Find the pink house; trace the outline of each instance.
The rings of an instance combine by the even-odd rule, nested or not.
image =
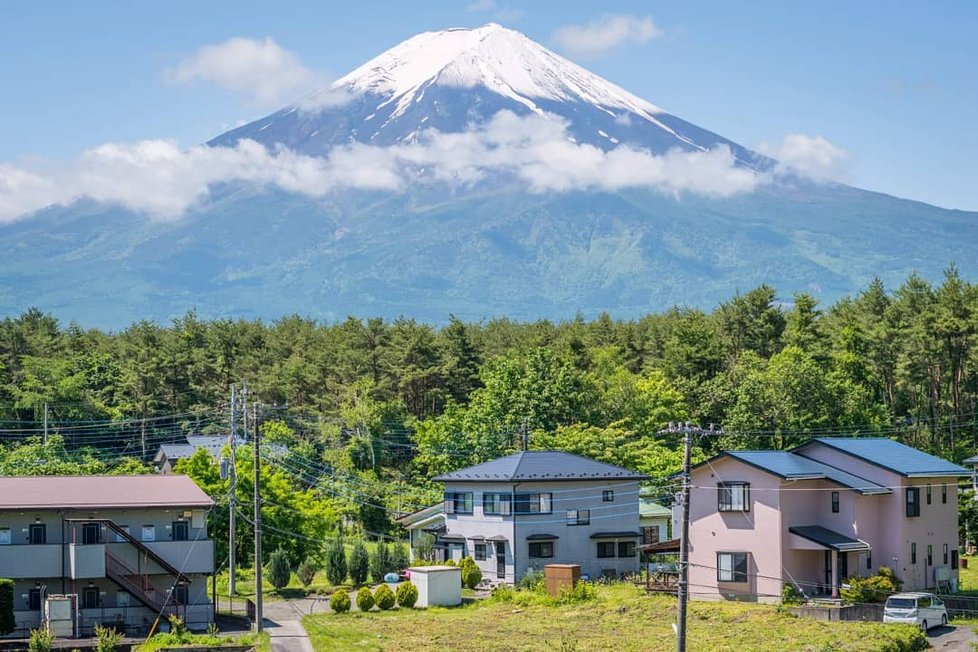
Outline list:
[[[958,545],[957,478],[970,475],[969,470],[892,440],[880,438],[817,438],[790,451],[727,451],[693,468],[690,507],[690,593],[694,598],[779,601],[784,585],[792,584],[807,595],[836,595],[846,577],[873,575],[884,565],[893,569],[907,591],[934,588],[951,591],[957,587]]]

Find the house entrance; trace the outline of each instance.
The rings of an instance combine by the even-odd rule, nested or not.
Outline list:
[[[505,579],[505,569],[506,565],[505,556],[505,542],[499,541],[494,542],[495,554],[497,562],[497,579]]]

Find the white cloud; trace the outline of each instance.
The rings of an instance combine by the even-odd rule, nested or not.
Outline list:
[[[568,122],[553,116],[519,116],[503,110],[486,123],[458,133],[425,132],[418,142],[385,147],[357,143],[334,148],[324,157],[309,156],[282,148],[271,150],[249,139],[230,147],[198,146],[182,150],[173,142],[154,140],[126,144],[110,143],[85,152],[74,164],[46,174],[0,164],[0,221],[10,221],[51,204],[67,204],[80,196],[122,205],[161,219],[174,219],[208,196],[211,185],[235,180],[273,186],[318,198],[340,188],[401,191],[410,183],[442,183],[467,186],[494,174],[520,180],[533,192],[561,192],[573,190],[618,190],[626,188],[649,188],[676,195],[690,193],[722,197],[751,191],[766,178],[737,164],[728,147],[689,152],[676,149],[660,155],[622,145],[608,152],[590,145],[573,143],[568,136]]]
[[[525,14],[521,9],[508,5],[501,5],[495,0],[476,0],[466,6],[466,11],[476,13],[492,13],[495,19],[509,23],[521,21]]]
[[[555,30],[551,39],[557,46],[572,56],[586,57],[596,57],[604,54],[625,43],[644,43],[664,33],[654,22],[651,17],[639,17],[627,15],[607,15],[582,25],[565,25]]]
[[[774,158],[780,162],[776,171],[783,174],[794,173],[815,180],[837,180],[844,177],[844,164],[848,156],[846,150],[835,145],[821,135],[811,136],[800,134],[786,134],[778,146],[772,146],[762,142],[757,151]]]
[[[221,43],[203,46],[176,67],[166,71],[165,77],[174,83],[207,82],[246,96],[255,103],[264,106],[275,106],[292,100],[327,82],[325,76],[304,66],[295,54],[281,47],[271,37],[263,40],[235,37]]]

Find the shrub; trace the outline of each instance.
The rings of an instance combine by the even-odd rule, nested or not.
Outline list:
[[[419,596],[417,587],[410,582],[403,582],[398,587],[396,593],[396,601],[399,606],[407,608],[412,608],[415,604]]]
[[[382,582],[384,576],[388,571],[390,564],[390,556],[387,544],[382,539],[377,545],[369,560],[369,572],[370,576],[374,582]]]
[[[14,612],[14,582],[9,579],[0,579],[0,635],[5,635],[14,631],[16,627]]]
[[[267,571],[268,580],[270,584],[277,589],[281,589],[288,585],[291,578],[291,570],[286,552],[281,548],[274,550],[270,556]]]
[[[394,593],[387,584],[380,584],[374,592],[374,600],[379,609],[384,610],[388,610],[395,606],[396,599]]]
[[[882,567],[876,575],[865,578],[852,577],[846,580],[848,587],[840,589],[840,597],[848,603],[876,603],[885,601],[888,596],[897,591],[901,583],[895,577],[890,569],[886,567]]]
[[[356,602],[359,609],[364,612],[370,611],[375,603],[374,597],[369,587],[363,586],[365,587],[360,588],[356,595]]]
[[[44,629],[36,629],[31,631],[28,647],[28,652],[51,652],[54,641],[54,635]]]
[[[296,572],[297,577],[304,587],[308,587],[314,579],[317,568],[315,564],[311,558],[308,558],[300,564],[297,569]]]
[[[354,585],[359,585],[363,584],[367,581],[370,564],[368,552],[363,541],[358,540],[354,545],[349,562],[349,575]]]
[[[407,546],[403,543],[397,543],[392,546],[391,551],[391,556],[390,571],[395,572],[399,572],[410,566],[410,555]]]
[[[349,611],[351,607],[351,600],[349,594],[346,590],[341,588],[334,591],[330,598],[330,607],[334,613],[344,613]]]
[[[461,577],[462,585],[470,589],[474,589],[482,579],[482,571],[471,557],[467,557],[462,560],[461,569]]]
[[[124,636],[112,628],[96,625],[94,629],[96,640],[95,652],[114,652],[118,645],[122,643]]]
[[[528,590],[542,590],[545,585],[545,577],[542,571],[535,569],[529,569],[524,574],[520,581],[520,588]]]
[[[806,600],[805,596],[798,589],[794,584],[788,583],[783,588],[781,596],[781,600],[782,604],[787,606],[803,604]]]
[[[328,580],[332,585],[337,586],[343,584],[347,578],[348,570],[346,554],[344,542],[340,536],[329,543],[326,554],[325,572]]]
[[[436,548],[436,538],[431,533],[425,532],[421,532],[418,536],[415,542],[415,561],[422,560],[426,562],[430,562],[434,560]]]

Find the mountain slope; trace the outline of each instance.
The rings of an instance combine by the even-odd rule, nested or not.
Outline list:
[[[166,320],[194,307],[204,317],[273,318],[295,312],[327,320],[351,315],[394,317],[402,314],[439,322],[452,313],[467,320],[499,316],[527,319],[572,317],[577,311],[632,317],[678,304],[708,307],[766,281],[788,301],[794,291],[810,291],[827,303],[861,288],[877,275],[892,287],[914,271],[936,280],[951,261],[967,276],[978,279],[978,214],[943,209],[846,186],[774,176],[755,190],[723,198],[687,194],[677,197],[653,190],[528,192],[520,182],[488,178],[476,185],[416,183],[398,192],[339,190],[319,199],[237,181],[212,188],[210,197],[176,221],[155,221],[118,206],[85,200],[44,210],[29,218],[0,227],[0,313],[13,314],[35,305],[86,325],[120,327],[141,318]],[[626,146],[660,154],[676,148],[690,153],[727,145],[742,169],[770,170],[773,162],[727,139],[684,121],[573,64],[515,32],[491,25],[475,30],[449,30],[415,36],[295,105],[213,139],[211,146],[232,145],[243,138],[319,156],[351,143],[386,146],[425,141],[425,131],[461,132],[505,109],[519,115],[547,114],[568,123],[568,137],[609,151]]]

